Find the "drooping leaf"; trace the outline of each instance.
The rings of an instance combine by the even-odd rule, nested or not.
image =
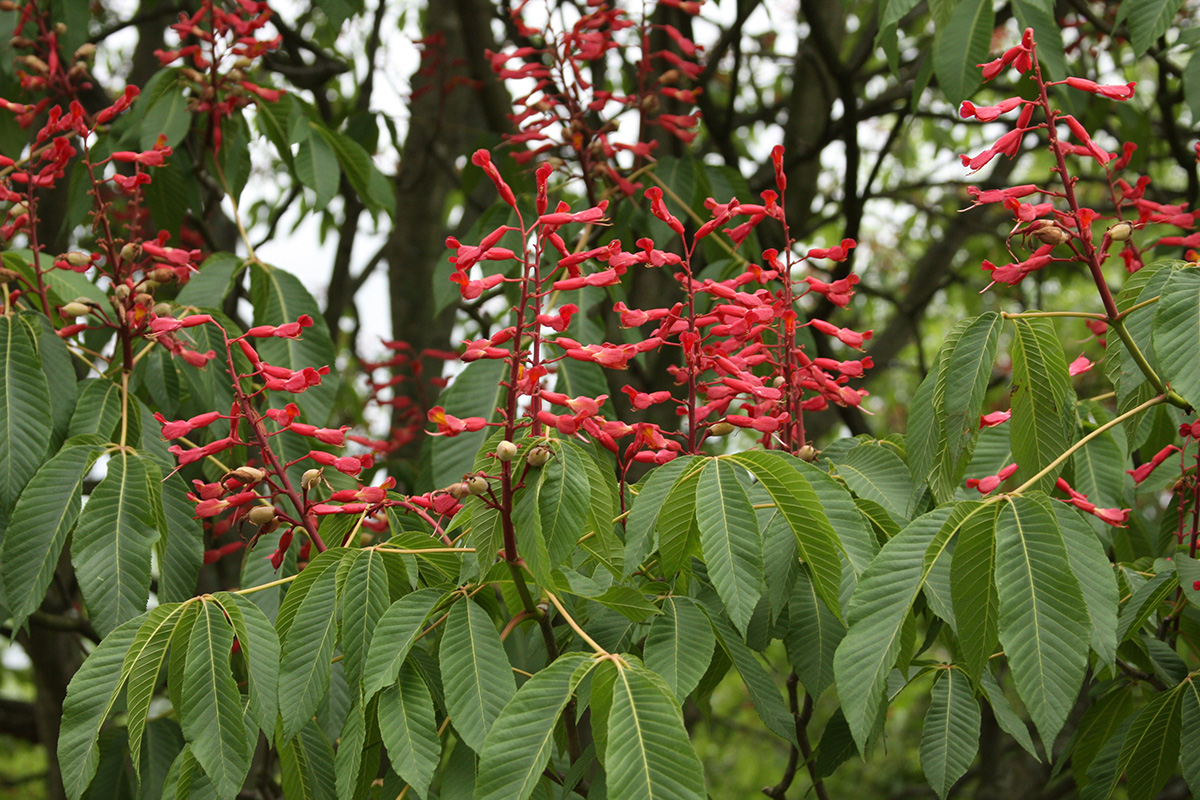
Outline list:
[[[497,631],[487,613],[475,603],[464,600],[454,604],[447,619],[439,651],[446,706],[456,732],[476,753],[481,752],[487,733],[501,710],[514,695],[516,687],[510,665]]]
[[[702,800],[706,797],[703,768],[684,729],[682,715],[673,697],[654,684],[641,669],[618,668],[612,686],[612,700],[608,718],[608,730],[605,760],[609,796],[613,798],[644,798],[648,800]]]
[[[125,657],[148,613],[127,621],[110,632],[89,656],[71,679],[64,702],[57,752],[67,796],[73,800],[79,799],[93,779],[99,762],[100,730],[115,702],[127,676],[122,667]]]
[[[851,599],[847,618],[848,629],[835,654],[834,671],[844,714],[860,750],[865,750],[867,741],[874,731],[885,692],[887,677],[899,656],[903,623],[929,571],[937,561],[937,555],[961,520],[951,506],[943,506],[914,520],[887,543],[861,577]]]
[[[841,614],[839,591],[841,580],[841,544],[822,509],[820,500],[808,482],[792,464],[799,460],[778,451],[742,453],[731,458],[751,471],[767,491],[795,534],[800,558],[808,565],[818,594],[834,614],[840,618]]]
[[[921,764],[927,780],[940,798],[946,798],[956,781],[966,773],[978,750],[981,715],[969,678],[954,668],[942,669],[932,689],[931,702],[924,721],[920,749]]]
[[[998,624],[999,606],[994,581],[996,556],[995,545],[996,510],[986,509],[975,515],[961,530],[951,565],[951,592],[964,668],[973,678],[979,676],[998,645]]]
[[[913,488],[909,470],[901,459],[889,448],[874,443],[865,443],[853,448],[835,461],[837,472],[856,495],[880,504],[901,524],[907,522],[910,516],[910,504],[913,497]]]
[[[678,478],[694,459],[690,456],[682,456],[652,471],[632,501],[625,527],[625,547],[624,560],[626,577],[638,568],[651,548],[655,528],[666,499]]]
[[[475,791],[475,800],[526,800],[536,787],[553,751],[555,724],[587,670],[579,668],[591,660],[585,654],[573,653],[563,656],[537,673],[518,690],[496,719],[484,742]]]
[[[499,360],[483,359],[468,364],[455,378],[439,398],[447,413],[459,418],[480,417],[491,420],[495,416],[497,406],[502,404],[503,388],[500,384],[504,374],[505,363]],[[434,437],[429,444],[431,457],[430,478],[432,486],[440,487],[462,480],[462,476],[472,469],[476,454],[488,436],[486,429],[472,433],[464,433],[451,437]]]
[[[83,482],[91,467],[101,452],[101,448],[87,445],[66,447],[57,453],[41,467],[28,484],[17,503],[8,524],[13,533],[4,537],[0,546],[0,571],[14,628],[20,628],[28,616],[39,607],[51,582],[69,532],[78,518],[81,508],[80,498]]]
[[[128,742],[131,759],[135,769],[140,772],[141,764],[141,748],[151,702],[165,659],[174,628],[184,608],[178,604],[168,604],[152,609],[146,621],[140,626],[123,662],[122,671],[128,675],[126,691]]]
[[[25,486],[34,475],[46,454],[52,428],[52,420],[47,410],[50,406],[49,387],[32,339],[24,324],[14,316],[2,316],[0,320],[0,516],[11,510]]]
[[[999,516],[996,527],[996,581],[999,604],[999,634],[1018,691],[1048,749],[1052,745],[1073,705],[1086,669],[1090,623],[1079,583],[1072,570],[1055,513],[1043,495],[1012,497]]]
[[[203,602],[189,637],[187,663],[184,671],[182,693],[183,703],[179,710],[181,727],[196,760],[210,779],[220,796],[229,797],[239,792],[249,770],[252,745],[247,739],[241,698],[230,670],[229,659],[234,634],[220,607],[214,602]]]
[[[1189,679],[1181,687],[1180,740],[1180,759],[1183,777],[1194,795],[1200,792],[1200,690],[1194,679]]]
[[[947,460],[956,474],[959,463],[965,458],[969,458],[980,430],[979,414],[988,387],[1002,324],[1000,314],[989,312],[976,318],[962,334],[948,360],[944,404]]]
[[[807,571],[801,570],[797,576],[788,603],[788,625],[784,638],[789,658],[803,686],[814,699],[820,697],[826,689],[834,683],[834,659],[837,648],[846,633],[845,625],[831,613],[818,597]]]
[[[743,636],[760,597],[763,577],[762,542],[754,510],[732,464],[715,458],[706,465],[700,475],[696,488],[696,518],[708,573],[732,621]]]
[[[1200,407],[1200,364],[1190,356],[1200,344],[1200,269],[1186,268],[1172,271],[1161,291],[1161,298],[1157,305],[1153,325],[1153,347],[1163,379],[1191,405]],[[1142,6],[1153,5],[1143,2]]]
[[[1026,481],[1047,466],[1066,450],[1068,439],[1068,421],[1073,428],[1075,418],[1074,395],[1060,341],[1051,322],[1041,318],[1013,319],[1015,335],[1012,347],[1012,398],[1011,439],[1013,458],[1019,466],[1017,480]],[[1056,468],[1040,479],[1035,487],[1048,492],[1053,486],[1060,468]]]
[[[378,622],[389,606],[389,586],[385,559],[391,557],[375,550],[361,550],[353,556],[341,598],[342,649],[347,679],[352,686],[357,686],[360,682],[366,662],[369,644]]]
[[[1113,664],[1116,659],[1119,592],[1112,565],[1095,533],[1077,511],[1062,503],[1054,503],[1054,508],[1059,524],[1072,571],[1078,579],[1091,623],[1090,645],[1104,663]]]
[[[386,610],[375,626],[363,673],[364,697],[369,699],[385,686],[395,682],[400,668],[413,644],[421,632],[424,621],[443,594],[440,590],[428,588],[410,593],[394,603]]]
[[[696,686],[707,669],[712,656],[715,639],[709,619],[686,597],[671,596],[664,599],[663,614],[652,621],[644,646],[646,667],[660,675],[681,702]]]
[[[321,573],[302,600],[296,612],[294,620],[283,639],[278,688],[279,696],[285,700],[280,706],[285,741],[295,737],[312,717],[328,691],[331,671],[331,662],[337,638],[336,593],[336,569],[330,568]]]
[[[378,722],[381,735],[393,768],[421,797],[426,796],[439,762],[441,751],[432,702],[428,689],[412,664],[403,664],[400,670],[398,683],[384,689],[379,695]]]
[[[1135,57],[1141,57],[1170,27],[1183,4],[1181,0],[1127,0],[1121,4],[1116,20],[1117,24],[1125,20],[1131,32],[1131,40]]]
[[[113,454],[107,464],[107,474],[91,494],[80,515],[72,540],[72,559],[93,625],[103,634],[145,611],[149,594],[152,550],[158,534],[147,488],[147,468],[142,458],[124,451]]]
[[[181,602],[195,595],[200,570],[203,564],[204,543],[202,523],[194,517],[195,505],[187,499],[187,484],[178,473],[161,481],[161,490],[163,518],[160,522],[160,535],[155,551],[158,561],[158,596],[160,601],[171,602]]]
[[[951,103],[956,106],[971,95],[980,82],[981,74],[977,65],[986,61],[994,25],[994,12],[991,0],[965,0],[954,5],[954,10],[944,27],[939,24],[933,50],[934,68],[938,77],[938,83]]]
[[[280,645],[274,628],[260,608],[245,596],[221,592],[215,596],[229,618],[242,652],[246,657],[250,712],[262,731],[269,736],[273,734],[279,705],[277,693],[279,670]]]
[[[794,717],[788,712],[775,681],[763,666],[758,657],[745,643],[727,619],[717,613],[710,606],[709,615],[718,642],[740,675],[757,713],[769,730],[789,743],[795,744],[795,730]]]

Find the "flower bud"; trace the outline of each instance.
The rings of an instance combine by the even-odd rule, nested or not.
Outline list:
[[[1058,225],[1047,221],[1042,221],[1043,224],[1039,225],[1031,231],[1034,237],[1044,244],[1056,246],[1065,242],[1070,238],[1070,234]]]
[[[81,45],[75,52],[73,58],[75,61],[90,60],[95,54],[96,50],[96,46],[89,42]]]
[[[90,306],[79,302],[69,302],[59,308],[60,312],[63,317],[78,317],[90,313]]]
[[[135,303],[137,303],[146,306],[150,306],[154,301],[153,296],[145,292],[139,292],[134,297]]]
[[[248,466],[241,466],[229,473],[228,476],[236,479],[245,484],[250,484],[262,481],[265,477],[265,472],[260,469]]]
[[[503,440],[496,446],[496,457],[503,462],[509,462],[517,455],[519,448],[515,443],[507,440]]]
[[[735,426],[728,422],[724,421],[720,421],[709,426],[709,436],[719,437],[728,435],[736,429]]]
[[[323,470],[319,468],[313,468],[304,472],[301,479],[301,485],[304,490],[310,491],[318,487],[322,479],[323,474]]]
[[[72,251],[64,254],[61,258],[67,262],[71,267],[80,267],[90,265],[91,261],[90,255],[86,253],[76,251]]]
[[[176,275],[172,269],[164,267],[160,267],[150,272],[149,278],[160,284],[164,284],[169,283],[175,279]]]
[[[455,499],[460,500],[470,495],[470,488],[466,482],[460,482],[451,485],[445,489],[446,493]]]
[[[170,303],[163,302],[156,304],[153,308],[153,313],[158,317],[170,316],[172,311],[172,307]]]
[[[56,34],[60,37],[66,34],[68,29],[65,23],[60,21],[55,23],[53,27]]]
[[[797,457],[806,462],[810,463],[816,460],[818,454],[817,450],[810,445],[804,445],[797,453]]]
[[[485,477],[478,475],[474,475],[463,482],[467,487],[470,494],[476,496],[481,495],[487,491],[489,487],[489,482]]]
[[[256,505],[248,511],[247,518],[251,523],[258,526],[262,526],[270,523],[276,516],[276,511],[273,506],[261,505]]]
[[[253,65],[253,61],[249,58],[245,56],[241,56],[234,61],[234,66],[240,69],[249,69]]]
[[[18,7],[14,0],[0,0],[0,11],[7,12],[11,12],[17,10]]]
[[[129,242],[123,246],[119,254],[121,259],[127,261],[141,260],[143,253],[141,246],[134,242]]]
[[[539,445],[532,448],[528,453],[526,459],[529,465],[535,467],[540,467],[545,465],[551,456],[551,450],[543,445]]]
[[[1111,240],[1121,242],[1129,240],[1131,237],[1134,229],[1133,224],[1127,221],[1120,221],[1109,228],[1108,233]]]
[[[131,293],[131,289],[126,284],[118,284],[114,289],[113,295],[116,299],[123,300],[129,297]]]
[[[36,56],[32,55],[26,55],[21,59],[25,65],[32,73],[42,76],[49,74],[49,68],[46,63]]]
[[[18,217],[29,212],[28,204],[22,201],[12,204],[9,212],[11,217]]]

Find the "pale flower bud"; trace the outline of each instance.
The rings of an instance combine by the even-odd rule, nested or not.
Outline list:
[[[304,490],[310,491],[318,487],[322,479],[323,473],[323,469],[317,468],[313,468],[304,472],[301,479],[301,485]]]
[[[91,261],[90,255],[82,252],[75,251],[64,254],[63,258],[71,267],[80,267],[89,265]]]
[[[487,491],[489,486],[488,480],[482,476],[477,475],[469,478],[464,482],[467,487],[470,494],[476,496],[481,495]]]
[[[539,445],[530,450],[526,458],[529,465],[535,467],[540,467],[545,465],[551,456],[551,452],[549,448]]]
[[[517,455],[519,448],[515,443],[507,440],[503,440],[496,446],[496,457],[503,462],[509,462]]]
[[[1111,240],[1121,242],[1129,240],[1131,237],[1134,229],[1133,224],[1127,221],[1120,221],[1109,228],[1108,233]]]
[[[709,435],[716,437],[727,436],[735,430],[735,426],[725,421],[721,421],[711,425],[709,428]]]
[[[265,476],[265,472],[260,469],[248,466],[242,466],[230,472],[228,477],[232,477],[240,481],[244,484],[250,484],[259,482],[263,480]]]
[[[260,505],[256,505],[248,512],[247,517],[250,522],[255,525],[260,526],[266,525],[276,518],[276,509],[272,506]]]
[[[77,317],[85,315],[90,312],[90,306],[77,302],[69,302],[59,308],[60,312],[63,317]]]
[[[817,450],[810,445],[804,445],[797,453],[797,457],[806,462],[810,463],[816,460],[818,454]]]

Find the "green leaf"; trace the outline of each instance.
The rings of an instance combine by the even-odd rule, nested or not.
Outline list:
[[[439,762],[441,749],[431,697],[423,680],[411,664],[404,664],[400,670],[398,683],[383,690],[379,696],[378,709],[378,722],[381,735],[393,768],[422,798],[426,796]]]
[[[743,636],[760,597],[763,580],[762,541],[754,510],[732,464],[720,459],[712,459],[702,470],[696,488],[696,519],[708,572],[731,620]]]
[[[693,555],[699,555],[699,532],[695,511],[697,496],[696,487],[703,462],[695,462],[692,468],[681,473],[667,496],[664,507],[658,514],[655,534],[663,574],[669,576],[679,572]]]
[[[1120,610],[1116,634],[1118,642],[1122,642],[1136,634],[1139,630],[1179,588],[1178,578],[1170,571],[1155,574],[1151,579],[1140,584],[1129,599]]]
[[[367,712],[360,694],[355,700],[348,713],[338,740],[338,746],[335,756],[335,788],[337,797],[351,797],[356,795],[355,790],[363,773],[365,749],[367,734]],[[374,778],[374,772],[369,777]]]
[[[368,209],[387,211],[390,215],[394,210],[395,199],[390,186],[386,181],[380,184],[376,176],[382,176],[367,151],[357,142],[345,134],[314,123],[313,126],[335,154],[339,165],[353,188]]]
[[[565,655],[538,672],[519,689],[496,719],[484,742],[475,791],[475,800],[526,800],[534,791],[553,752],[556,722],[579,683],[588,672],[580,666],[596,664],[583,654],[572,653]]]
[[[0,320],[0,519],[12,509],[23,489],[41,465],[49,443],[52,427],[51,417],[46,413],[51,404],[48,383],[34,344],[25,325],[14,316],[2,316]]]
[[[990,380],[1002,323],[1000,315],[994,312],[988,312],[976,318],[965,330],[955,346],[948,360],[944,403],[946,442],[949,463],[956,466],[964,457],[968,458],[980,429],[979,414]]]
[[[1056,18],[1054,0],[1014,0],[1012,7],[1018,23],[1018,29],[1022,31],[1028,28],[1033,28],[1037,45],[1038,58],[1045,80],[1050,81],[1058,81],[1067,78],[1065,53],[1063,43],[1063,29]]]
[[[891,449],[875,443],[864,443],[853,448],[835,462],[837,472],[856,495],[880,504],[902,525],[910,519],[910,506],[914,493],[909,469]]]
[[[1055,513],[1044,496],[1021,496],[1012,498],[999,515],[996,528],[996,581],[1000,608],[999,633],[1017,689],[1049,750],[1074,704],[1086,670],[1090,622],[1079,584],[1071,567]]]
[[[796,536],[799,556],[808,565],[818,594],[835,615],[841,617],[839,590],[841,579],[841,554],[843,549],[822,508],[819,497],[793,464],[802,462],[778,451],[763,452],[744,452],[730,458],[750,470],[764,487]]]
[[[1194,678],[1191,678],[1182,685],[1180,744],[1180,759],[1183,777],[1194,795],[1200,794],[1200,690]]]
[[[920,759],[925,776],[939,797],[946,798],[956,781],[966,773],[978,750],[981,718],[980,710],[968,677],[955,668],[941,669],[932,690],[930,705],[925,717],[920,748]]]
[[[332,568],[336,571],[346,557],[354,552],[346,548],[330,548],[313,558],[288,586],[287,592],[276,616],[275,626],[281,642],[285,640],[291,628],[300,606],[313,586],[326,570]]]
[[[1071,754],[1071,767],[1076,784],[1081,790],[1085,790],[1089,782],[1088,771],[1094,760],[1134,710],[1135,701],[1132,686],[1124,685],[1101,696],[1085,711],[1077,729]]]
[[[8,524],[13,534],[4,537],[0,546],[0,575],[3,579],[8,608],[13,617],[13,629],[20,628],[28,616],[39,607],[53,578],[63,546],[80,513],[82,485],[86,476],[103,449],[94,446],[80,445],[64,448],[42,466],[30,481],[17,503]]]
[[[978,512],[961,530],[951,564],[951,594],[964,670],[975,679],[982,673],[998,644],[998,626],[999,606],[994,581],[996,555],[994,532],[997,512],[993,507]]]
[[[39,313],[28,312],[20,314],[20,319],[27,324],[31,339],[35,341],[42,370],[48,384],[52,429],[48,452],[55,452],[67,437],[71,417],[77,401],[78,385],[74,369],[74,358],[48,318]]]
[[[1103,663],[1114,665],[1116,656],[1119,594],[1115,574],[1103,546],[1090,526],[1077,511],[1062,503],[1053,503],[1072,571],[1079,581],[1091,623],[1090,644]]]
[[[644,671],[631,667],[617,669],[612,688],[612,702],[608,717],[608,732],[605,754],[608,794],[613,798],[647,800],[706,800],[703,767],[689,740],[675,699],[655,685]]]
[[[819,599],[807,571],[801,570],[797,576],[788,603],[788,625],[784,637],[789,659],[804,687],[814,699],[819,698],[834,681],[834,659],[836,651],[846,632],[845,626]]]
[[[1126,0],[1120,6],[1117,22],[1125,21],[1130,29],[1134,56],[1138,58],[1144,55],[1171,26],[1183,4],[1183,0]]]
[[[724,616],[713,613],[715,609],[709,608],[709,616],[718,641],[740,675],[757,713],[769,730],[791,744],[796,744],[794,716],[789,713],[782,699],[779,688],[753,651],[747,646],[738,633]]]
[[[658,520],[667,498],[678,478],[689,465],[695,461],[694,456],[682,456],[653,470],[633,498],[625,525],[624,578],[628,576],[639,567],[651,549]]]
[[[1184,692],[1180,690],[1188,684],[1181,684],[1171,690],[1158,693],[1133,717],[1123,738],[1115,770],[1109,773],[1099,754],[1088,772],[1090,781],[1085,794],[1089,800],[1104,799],[1110,796],[1124,772],[1129,800],[1150,800],[1155,797],[1177,767],[1180,755],[1181,708]]]
[[[102,635],[145,611],[149,594],[153,545],[158,537],[147,488],[147,468],[142,458],[119,450],[108,461],[106,475],[91,494],[80,515],[71,543],[72,559],[93,625]]]
[[[190,129],[192,116],[185,87],[180,81],[178,70],[170,70],[173,79],[168,78],[145,111],[140,130],[139,144],[141,150],[149,150],[154,147],[160,135],[166,137],[165,146],[176,148]]]
[[[310,316],[314,323],[297,339],[271,337],[253,340],[255,348],[266,363],[298,371],[308,367],[319,369],[328,365],[332,371],[323,377],[321,383],[294,397],[295,401],[304,413],[304,422],[320,426],[327,423],[339,383],[335,348],[320,308],[300,279],[288,272],[273,266],[256,263],[251,266],[251,299],[254,310],[254,325],[278,325],[296,321],[303,315]]]
[[[341,598],[342,649],[347,679],[353,686],[359,686],[367,658],[368,647],[379,620],[388,608],[389,594],[388,577],[384,554],[376,550],[362,550],[354,555]]]
[[[1182,81],[1184,93],[1184,98],[1191,111],[1193,119],[1200,119],[1200,50],[1194,50],[1183,72]]]
[[[112,708],[127,677],[122,667],[126,655],[148,614],[144,614],[126,622],[109,633],[91,653],[71,680],[64,700],[57,754],[67,795],[72,800],[78,800],[93,780],[99,761],[101,727]]]
[[[219,796],[230,797],[238,793],[248,772],[253,745],[247,740],[241,698],[229,667],[230,650],[233,642],[233,631],[217,603],[203,601],[189,638],[187,663],[184,671],[182,693],[183,703],[179,711],[181,727],[196,760],[213,783]]]
[[[1060,342],[1051,321],[1039,318],[1013,319],[1015,335],[1012,347],[1012,396],[1011,441],[1014,460],[1019,464],[1018,480],[1025,481],[1046,467],[1066,450],[1068,437],[1072,435],[1075,418],[1074,395]],[[1036,487],[1048,492],[1053,486],[1061,467],[1056,467],[1038,481]],[[1072,430],[1066,428],[1069,419]]]
[[[337,637],[336,612],[336,569],[325,569],[314,582],[297,609],[294,620],[283,640],[279,676],[278,696],[287,700],[280,707],[283,723],[283,734],[285,742],[297,735],[313,716],[329,689],[331,662]]]
[[[481,752],[488,731],[504,706],[514,695],[516,687],[510,665],[497,631],[487,613],[473,602],[464,600],[455,604],[448,617],[439,650],[439,656],[447,709],[455,729],[463,741],[477,753]]]
[[[392,604],[380,618],[375,627],[363,672],[364,697],[369,699],[385,686],[395,682],[401,665],[422,630],[423,623],[434,606],[443,595],[439,589],[425,588],[409,594]]]
[[[184,608],[178,603],[153,608],[146,621],[140,626],[123,662],[122,672],[128,675],[126,691],[128,742],[132,764],[140,775],[141,759],[141,748],[150,707],[174,628]]]
[[[203,530],[200,520],[194,517],[195,505],[187,499],[187,485],[179,473],[162,480],[162,501],[164,526],[160,524],[160,535],[155,552],[158,559],[159,584],[157,593],[160,602],[182,602],[195,594],[204,551]]]
[[[817,497],[829,523],[835,532],[856,575],[861,574],[878,552],[880,545],[861,510],[857,499],[852,496],[843,485],[818,468],[799,460],[791,460],[791,464],[809,483]]]
[[[1010,736],[1031,756],[1036,760],[1041,760],[1025,721],[1017,715],[1004,692],[989,671],[984,670],[980,678],[980,685],[999,727]]]
[[[246,660],[250,712],[262,731],[269,736],[273,734],[279,707],[277,692],[279,669],[280,645],[274,628],[261,609],[245,596],[221,592],[215,595],[228,617]]]
[[[191,277],[188,282],[180,291],[176,299],[180,305],[204,307],[221,307],[232,288],[234,276],[241,274],[247,262],[235,253],[219,252],[208,256],[200,266],[199,272]]]
[[[651,603],[639,589],[629,586],[616,585],[609,588],[601,594],[590,599],[603,606],[615,611],[633,622],[641,622],[660,613],[659,609]]]
[[[538,507],[542,532],[546,539],[551,566],[555,567],[564,562],[575,549],[577,541],[585,531],[591,497],[591,488],[585,463],[589,457],[572,442],[555,440],[551,445],[553,455],[546,465],[541,468],[537,483]]]
[[[298,736],[279,748],[282,787],[288,800],[336,800],[333,748],[325,735],[314,722],[304,727]]]
[[[716,640],[709,619],[687,597],[669,596],[663,600],[663,614],[652,621],[644,646],[644,655],[646,667],[660,675],[681,703],[695,688],[709,666]]]
[[[89,380],[82,382],[83,389],[80,395],[69,426],[68,434],[69,438],[87,434],[97,434],[107,441],[113,436],[114,430],[121,417],[121,389],[116,383],[103,378]]]
[[[294,156],[296,175],[302,184],[316,192],[314,208],[325,208],[337,193],[340,173],[337,156],[330,144],[321,135],[313,135],[313,129],[319,130],[319,126],[307,120],[301,124],[308,128],[305,136],[299,143],[299,147]]]
[[[948,542],[951,534],[961,523],[963,514],[951,506],[943,506],[914,520],[887,543],[861,577],[850,601],[847,632],[834,655],[834,668],[839,696],[848,723],[861,752],[874,731],[885,696],[887,677],[899,656],[903,623],[930,570]]]
[[[1193,407],[1200,407],[1200,362],[1191,357],[1200,345],[1200,269],[1188,268],[1173,271],[1162,290],[1155,314],[1153,326],[1153,347],[1162,378]]]
[[[991,0],[963,0],[954,6],[953,12],[944,27],[939,24],[933,52],[933,61],[939,84],[949,101],[956,106],[971,95],[980,83],[981,75],[977,65],[987,60],[994,23],[994,12]]]

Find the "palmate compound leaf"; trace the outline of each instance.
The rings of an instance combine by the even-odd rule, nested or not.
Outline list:
[[[952,786],[966,772],[978,751],[981,715],[969,677],[957,669],[947,668],[941,670],[932,690],[931,702],[925,717],[920,748],[920,757],[923,770],[928,781],[940,798],[946,798]]]
[[[1035,494],[1010,498],[998,517],[996,528],[996,581],[999,604],[999,635],[1018,691],[1047,748],[1051,747],[1077,697],[1086,669],[1091,624],[1078,580],[1073,572],[1054,511],[1045,495]]]
[[[127,653],[134,641],[139,629],[148,616],[148,612],[121,625],[104,638],[75,674],[69,684],[64,704],[57,752],[67,796],[73,800],[80,798],[92,780],[99,762],[100,730],[115,702],[127,676],[122,667]]]
[[[496,719],[485,739],[480,759],[475,791],[475,800],[526,800],[533,792],[554,749],[554,732],[557,720],[580,682],[596,662],[584,654],[572,653],[563,656],[537,673],[518,690]]]
[[[673,696],[650,677],[653,673],[630,666],[614,666],[608,661],[600,669],[615,669],[611,687],[611,704],[608,711],[605,761],[608,795],[613,800],[704,800],[706,796],[703,767],[687,735],[680,709]]]
[[[481,752],[488,731],[503,708],[517,691],[512,670],[497,630],[487,612],[473,602],[464,599],[456,603],[449,613],[439,650],[440,663],[445,693],[445,702],[455,730],[466,744],[477,753]]]
[[[835,654],[834,671],[844,714],[861,752],[865,751],[868,740],[874,732],[885,693],[887,678],[899,655],[904,621],[928,574],[944,552],[952,534],[979,507],[979,503],[940,507],[914,520],[886,544],[862,576],[851,598],[847,620],[849,627]]]
[[[183,675],[182,704],[179,709],[181,727],[197,761],[221,797],[232,797],[240,790],[249,768],[253,745],[247,738],[241,696],[230,670],[230,653],[234,636],[233,630],[217,602],[203,601],[189,636],[187,660]]]
[[[1081,795],[1082,800],[1108,800],[1124,776],[1129,800],[1152,800],[1178,766],[1180,755],[1181,707],[1188,681],[1154,695],[1146,705],[1124,722],[1096,756],[1088,770],[1089,781]]]
[[[696,486],[696,519],[708,573],[729,617],[743,637],[760,596],[763,579],[762,540],[754,510],[732,464],[720,459],[713,459],[703,468]]]

